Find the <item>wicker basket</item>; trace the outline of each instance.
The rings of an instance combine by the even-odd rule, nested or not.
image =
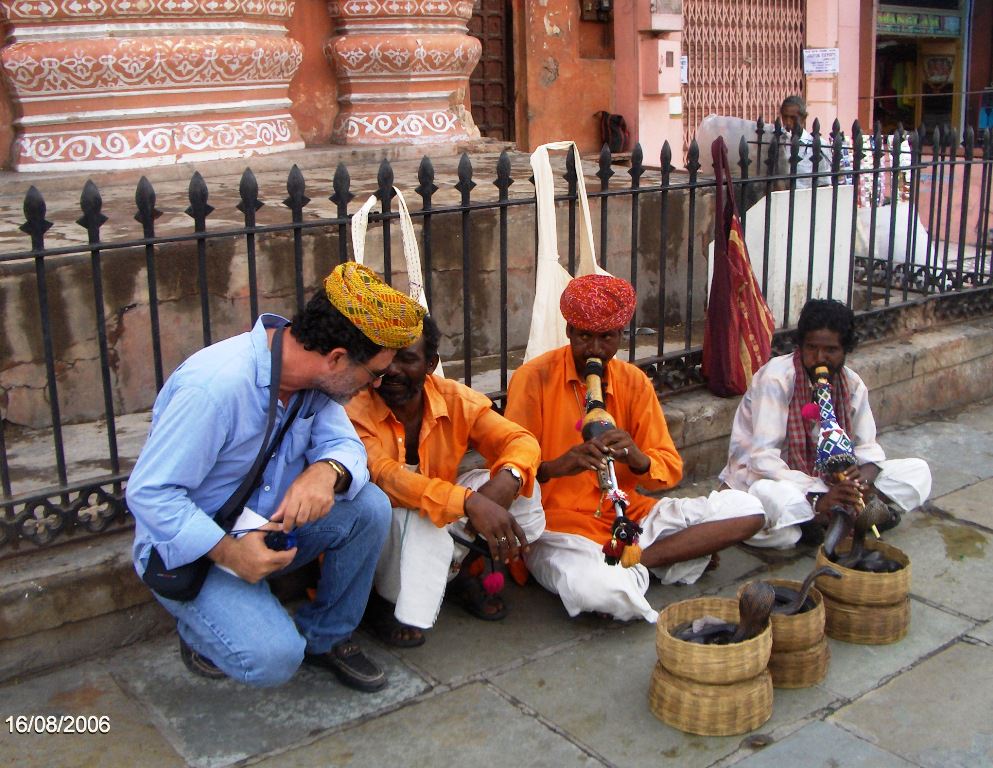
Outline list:
[[[824,637],[825,615],[822,594],[813,586],[808,595],[814,602],[814,608],[805,612],[787,616],[773,613],[771,617],[772,629],[772,654],[788,651],[796,651],[810,648]],[[770,585],[787,587],[798,590],[802,587],[802,582],[782,579],[763,579]],[[739,596],[745,585],[738,589]]]
[[[768,667],[775,688],[805,688],[820,682],[826,677],[831,652],[823,635],[819,641],[809,648],[792,651],[773,651]]]
[[[725,736],[744,733],[759,727],[769,719],[772,713],[773,689],[771,676],[765,671],[750,679],[725,685],[710,685],[684,679],[672,674],[659,663],[654,668],[649,690],[649,706],[654,715],[664,723],[685,732],[707,736]]]
[[[906,634],[909,626],[910,612],[910,600],[906,597],[901,601],[892,605],[856,605],[835,601],[825,595],[826,621],[825,631],[829,637],[846,642],[872,645],[893,643],[902,639]]]
[[[703,683],[723,685],[754,678],[766,669],[771,651],[772,643],[771,627],[767,626],[758,636],[744,642],[727,645],[702,645],[679,640],[670,634],[670,629],[708,614],[729,622],[738,622],[738,601],[724,598],[702,597],[675,603],[662,610],[657,624],[656,645],[660,662],[668,670],[685,679]]]
[[[817,551],[816,562],[817,567],[825,565],[837,569],[842,575],[842,579],[837,579],[826,576],[817,577],[816,586],[826,598],[852,605],[894,605],[904,600],[909,594],[911,575],[910,557],[895,547],[882,541],[866,540],[866,549],[881,551],[883,555],[905,565],[902,569],[893,573],[871,573],[845,568],[828,560],[822,547]],[[847,553],[849,545],[838,548],[839,554]]]

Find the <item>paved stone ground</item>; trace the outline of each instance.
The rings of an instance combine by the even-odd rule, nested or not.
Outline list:
[[[681,733],[656,720],[647,707],[648,678],[655,660],[654,627],[642,623],[619,626],[587,616],[569,620],[557,599],[534,585],[507,588],[511,614],[503,623],[484,623],[447,604],[425,647],[404,651],[389,651],[364,637],[366,647],[388,668],[392,685],[377,695],[360,695],[307,668],[281,689],[260,692],[229,682],[213,683],[189,676],[180,663],[174,635],[134,646],[109,658],[92,660],[0,688],[0,766],[56,766],[327,766],[454,765],[468,762],[490,766],[653,766],[667,760],[684,767],[844,766],[966,768],[993,764],[993,553],[989,546],[993,533],[993,400],[960,411],[889,429],[881,439],[891,456],[920,455],[930,462],[936,479],[932,502],[885,537],[910,555],[913,565],[911,626],[907,638],[890,646],[860,646],[831,641],[831,665],[826,680],[808,690],[776,690],[772,718],[755,732],[769,737],[770,745],[756,748],[746,735],[711,739]],[[796,577],[809,571],[814,561],[809,550],[773,558],[735,549],[724,553],[720,568],[692,587],[650,587],[650,601],[658,606],[701,594],[732,594],[742,582],[765,575]],[[12,732],[10,715],[107,715],[111,733],[87,735],[19,735]],[[706,481],[680,491],[686,495],[710,490]]]

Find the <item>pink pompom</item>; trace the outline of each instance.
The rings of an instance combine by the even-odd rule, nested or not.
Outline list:
[[[491,572],[482,579],[482,584],[485,592],[490,596],[498,594],[503,590],[505,582],[502,572]]]
[[[814,403],[810,402],[803,406],[801,410],[801,414],[804,419],[811,421],[815,421],[819,419],[820,414],[818,406]]]
[[[582,431],[582,419],[578,419],[575,424],[575,429],[578,433]]]

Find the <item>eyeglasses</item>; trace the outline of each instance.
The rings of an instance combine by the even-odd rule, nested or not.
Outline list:
[[[366,364],[360,362],[356,363],[363,368],[370,376],[370,383],[374,383],[383,379],[387,372],[386,370],[379,372],[377,372],[367,366]]]

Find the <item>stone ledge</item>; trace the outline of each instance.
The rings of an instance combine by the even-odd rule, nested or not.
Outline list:
[[[137,578],[130,561],[131,532],[122,532],[6,559],[0,573],[0,681],[22,674],[28,674],[117,648],[170,629],[173,623]],[[873,406],[879,427],[903,422],[933,411],[958,407],[993,395],[993,318],[982,318],[913,334],[907,338],[869,344],[852,354],[851,362],[870,386]],[[725,462],[730,426],[738,398],[721,399],[700,390],[673,397],[663,404],[673,437],[684,458],[685,484],[697,480],[714,480]]]

